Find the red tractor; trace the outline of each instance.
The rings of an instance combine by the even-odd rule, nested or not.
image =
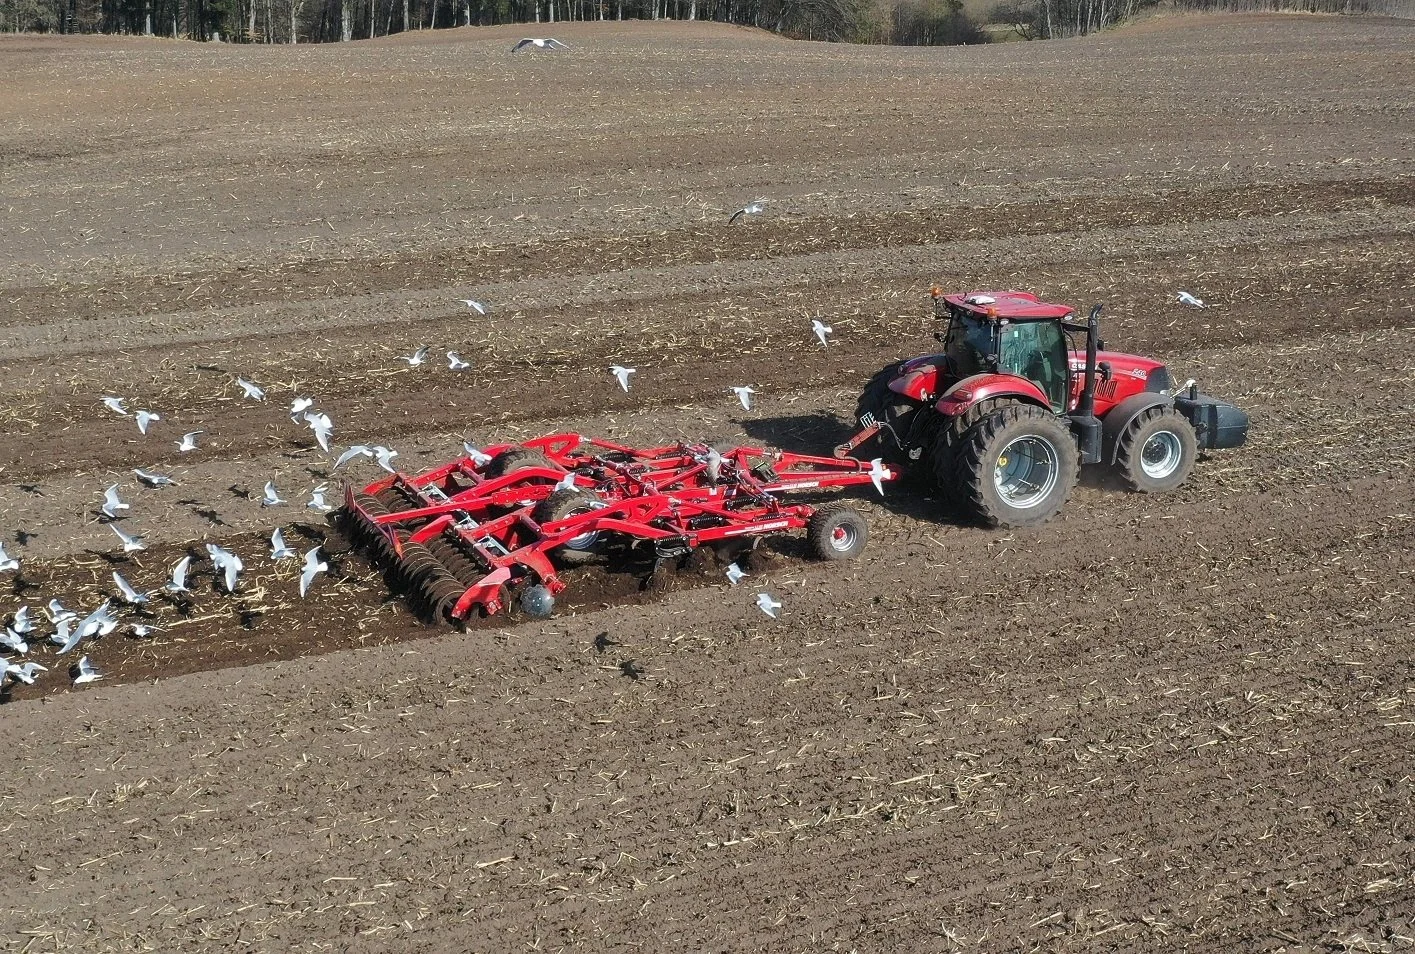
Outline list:
[[[933,476],[940,492],[966,516],[988,525],[1018,527],[1037,525],[1053,516],[1067,500],[1083,464],[1111,465],[1130,488],[1143,493],[1173,490],[1185,481],[1200,450],[1236,447],[1247,441],[1248,415],[1228,402],[1200,394],[1192,381],[1177,388],[1164,365],[1148,358],[1105,350],[1099,336],[1099,304],[1082,323],[1068,306],[1045,303],[1030,293],[1002,291],[944,295],[933,291],[935,316],[947,321],[943,352],[890,364],[868,381],[856,411],[862,430],[836,450],[837,456],[882,457],[896,469]]]

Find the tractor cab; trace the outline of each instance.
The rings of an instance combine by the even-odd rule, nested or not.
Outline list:
[[[1063,322],[1074,321],[1072,308],[1040,302],[1035,296],[1021,291],[948,295],[935,298],[935,311],[950,322],[941,337],[945,346],[946,378],[954,382],[983,373],[1012,375],[1030,380],[1043,392],[1053,412],[1064,413],[1072,401],[1071,360]]]

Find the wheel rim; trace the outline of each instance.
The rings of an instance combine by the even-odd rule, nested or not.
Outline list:
[[[1035,435],[1027,435],[1015,439],[1006,445],[997,459],[994,476],[995,489],[1000,497],[1010,506],[1017,509],[1027,509],[1037,506],[1047,499],[1057,484],[1060,469],[1057,449],[1048,441]]]
[[[1158,431],[1147,439],[1141,450],[1141,467],[1146,476],[1155,479],[1162,479],[1171,475],[1178,467],[1182,459],[1182,445],[1178,436],[1170,431]]]
[[[591,530],[571,538],[562,544],[562,548],[579,551],[586,551],[594,549],[601,536],[601,530]],[[607,505],[601,503],[597,505],[593,504],[573,509],[561,519],[566,519],[595,511],[603,508]]]
[[[829,545],[835,552],[847,552],[853,549],[857,540],[857,534],[854,528],[844,525],[834,527],[829,538]]]

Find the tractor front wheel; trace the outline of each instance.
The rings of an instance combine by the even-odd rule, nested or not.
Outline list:
[[[817,509],[809,521],[807,528],[808,542],[813,554],[819,559],[827,561],[840,561],[854,558],[862,552],[868,539],[868,523],[858,511],[842,503],[832,503]]]
[[[1197,440],[1190,422],[1173,408],[1155,407],[1139,414],[1121,436],[1116,447],[1116,467],[1121,478],[1131,490],[1142,493],[1166,492],[1175,489],[1185,481],[1193,468],[1197,455]]]
[[[1057,513],[1068,498],[1079,476],[1079,458],[1074,438],[1065,422],[1049,411],[1029,404],[1004,406],[990,413],[966,433],[957,450],[956,482],[961,504],[969,516],[989,526],[1024,527],[1039,525]]]

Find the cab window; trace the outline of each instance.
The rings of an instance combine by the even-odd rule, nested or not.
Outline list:
[[[1009,322],[1001,328],[999,352],[999,371],[1024,377],[1038,385],[1055,411],[1065,411],[1068,385],[1068,355],[1063,331],[1058,323],[1047,321],[1031,322]]]

